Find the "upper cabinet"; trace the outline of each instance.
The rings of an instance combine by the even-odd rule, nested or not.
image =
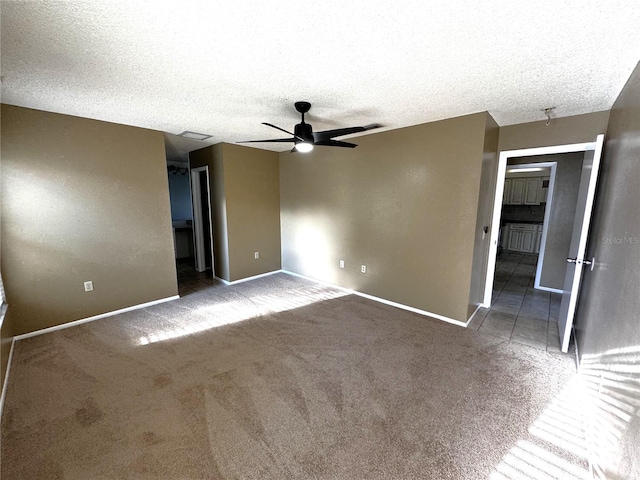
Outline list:
[[[503,204],[512,205],[539,205],[546,202],[549,177],[513,177],[505,179],[505,183],[503,197]]]

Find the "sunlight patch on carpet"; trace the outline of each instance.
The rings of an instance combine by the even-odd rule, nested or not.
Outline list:
[[[139,338],[137,345],[146,345],[182,337],[204,331],[258,317],[299,308],[319,302],[334,299],[347,295],[346,292],[333,289],[319,285],[314,285],[289,290],[283,295],[270,294],[247,296],[242,299],[202,306],[193,310],[182,325],[149,333]]]

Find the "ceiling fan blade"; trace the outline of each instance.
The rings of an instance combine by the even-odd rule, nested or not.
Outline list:
[[[243,141],[235,142],[238,143],[252,143],[273,142],[295,142],[296,138],[289,138],[285,139],[269,139],[261,140]]]
[[[302,141],[305,141],[302,138],[288,131],[277,126],[266,122],[262,122],[263,125],[269,126],[276,129],[293,136],[296,138],[297,138]]]
[[[370,125],[355,127],[351,127],[315,132],[313,134],[316,141],[321,141],[341,136],[365,131],[381,127],[383,125],[377,124],[370,124]]]
[[[324,146],[332,146],[337,147],[354,148],[358,146],[356,144],[340,141],[328,139],[329,140],[324,140],[317,142],[315,142],[315,145]]]

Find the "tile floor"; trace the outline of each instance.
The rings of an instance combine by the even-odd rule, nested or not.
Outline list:
[[[217,285],[223,285],[223,282],[212,276],[212,271],[198,272],[195,268],[195,260],[192,258],[177,259],[178,285],[178,291],[180,296],[186,296],[200,290],[207,289]]]
[[[554,353],[561,353],[557,321],[562,295],[533,289],[537,259],[537,255],[504,252],[498,255],[491,308],[483,308],[478,311],[467,327],[477,331],[498,336],[517,343]]]

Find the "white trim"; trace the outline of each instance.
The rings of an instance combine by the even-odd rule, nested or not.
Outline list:
[[[208,246],[211,250],[211,268],[215,274],[215,264],[213,228],[211,206],[211,193],[209,167],[206,165],[191,169],[190,177],[191,197],[192,202],[194,231],[194,250],[196,258],[196,270],[201,273],[207,269],[205,258],[205,251]],[[203,171],[206,175],[207,199],[208,204],[207,209],[208,212],[210,244],[209,246],[204,245],[204,230],[201,199],[202,182],[200,180],[200,175]],[[194,183],[194,178],[198,179]]]
[[[552,287],[535,286],[534,288],[538,289],[539,290],[546,291],[554,293],[563,294],[564,292],[564,291],[560,289],[550,288]]]
[[[584,143],[553,146],[531,148],[515,150],[509,150],[500,152],[499,157],[491,229],[487,270],[484,297],[482,305],[487,308],[491,306],[491,300],[497,253],[500,220],[506,168],[508,158],[517,157],[536,156],[554,154],[580,152],[584,151],[595,150],[597,141]]]
[[[13,338],[16,340],[20,340],[36,336],[47,333],[72,327],[82,324],[105,318],[127,312],[140,309],[174,300],[179,299],[179,294],[171,297],[168,297],[121,309],[90,317],[69,322],[23,334],[18,335]]]
[[[374,296],[353,290],[309,277],[283,269],[281,272],[290,275],[298,277],[324,285],[330,287],[338,289],[347,293],[352,294],[398,308],[429,317],[433,318],[463,327],[466,327],[470,319],[466,322],[459,321],[448,317],[423,310]]]
[[[483,306],[482,304],[479,304],[476,309],[471,315],[467,321],[465,325],[465,327],[468,327],[468,325],[480,309],[484,307]]]
[[[1,422],[4,403],[8,386],[8,382],[10,370],[16,338],[13,337],[11,344],[4,381],[3,383],[2,392],[0,398],[0,420]]]
[[[224,283],[225,285],[230,286],[260,278],[283,272],[284,271],[280,269],[269,272],[248,277],[233,281],[228,281],[219,277],[214,277]]]

